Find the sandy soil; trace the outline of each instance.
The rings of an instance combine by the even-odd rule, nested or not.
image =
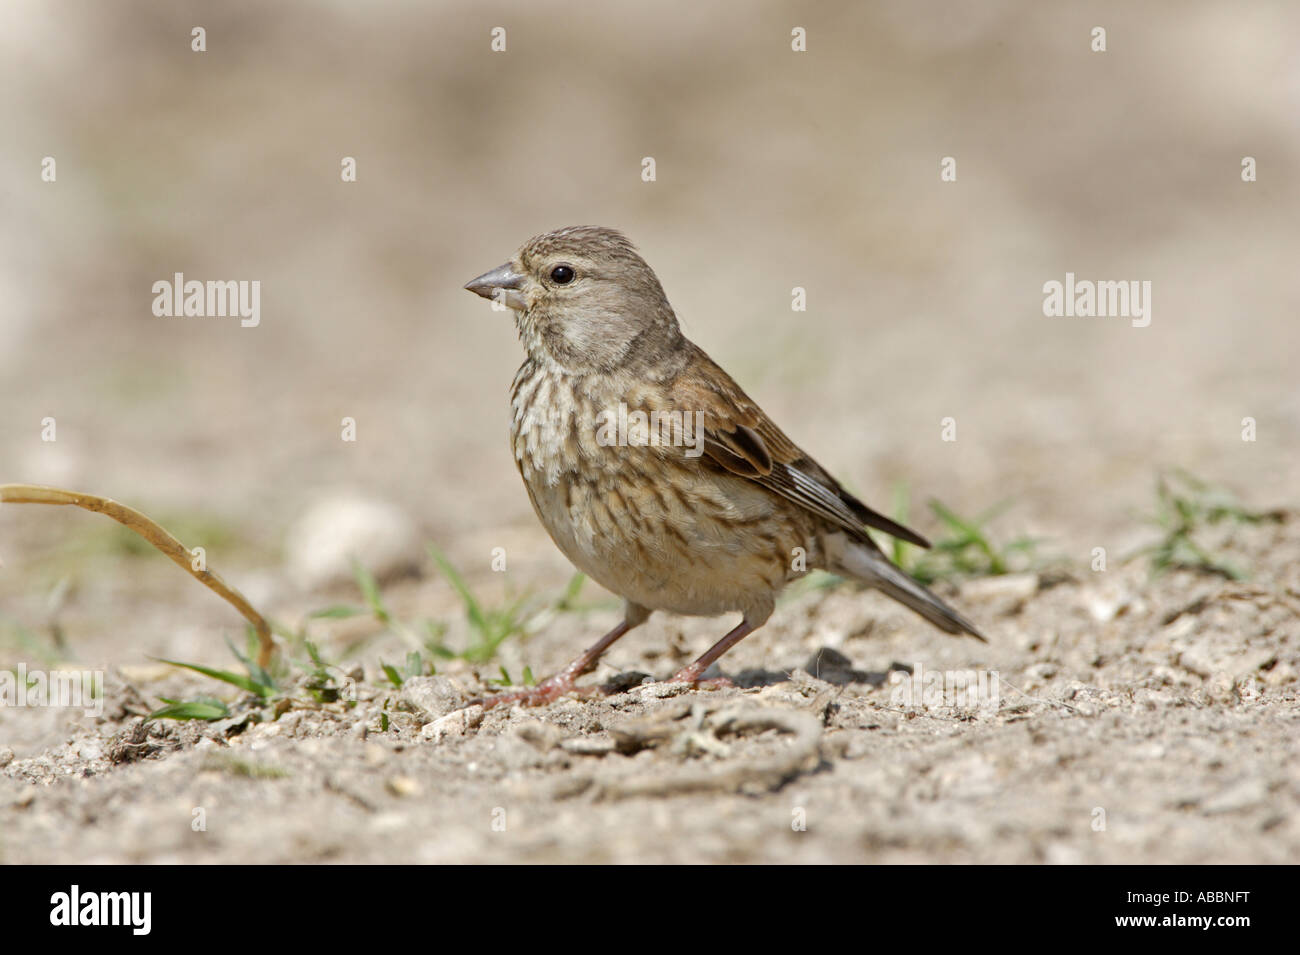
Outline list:
[[[616,653],[592,683],[633,685],[604,697],[567,699],[542,708],[464,706],[467,697],[487,689],[467,666],[408,680],[400,691],[368,667],[338,670],[346,701],[315,704],[300,678],[283,712],[227,693],[234,716],[212,723],[142,722],[157,698],[207,695],[215,684],[158,665],[117,668],[109,678],[103,717],[74,719],[51,709],[44,734],[20,755],[0,750],[0,847],[5,861],[190,862],[409,861],[735,862],[962,861],[1076,863],[1293,861],[1300,850],[1300,776],[1292,754],[1299,724],[1300,516],[1287,519],[1222,542],[1234,558],[1291,557],[1250,585],[1182,570],[1150,583],[1139,565],[1102,574],[1026,574],[972,581],[957,596],[994,637],[987,647],[938,635],[878,598],[842,588],[794,595],[773,623],[725,659],[738,688],[697,692],[650,680],[680,661],[653,650],[664,627]],[[902,696],[904,670],[991,672],[998,692],[967,700]],[[552,632],[526,643],[528,658],[558,664],[569,641]],[[671,644],[681,659],[707,630],[696,620]]]
[[[330,604],[359,602],[342,566],[352,550],[377,572],[395,617],[444,625],[452,647],[469,638],[460,599],[424,550],[435,542],[487,604],[558,596],[572,572],[537,524],[509,459],[505,393],[520,356],[511,323],[460,288],[536,232],[586,221],[624,228],[657,271],[685,327],[800,444],[878,509],[905,483],[920,532],[943,533],[924,503],[934,496],[965,516],[1007,503],[988,528],[995,541],[1037,537],[1039,562],[1012,575],[939,585],[991,637],[987,646],[945,637],[878,596],[844,587],[795,589],[766,627],[722,660],[738,688],[671,696],[636,675],[664,676],[711,644],[733,621],[657,618],[616,647],[594,681],[621,681],[621,693],[530,710],[464,710],[497,671],[548,673],[617,620],[617,603],[590,585],[574,611],[549,615],[487,665],[446,662],[397,691],[381,672],[410,646],[368,619],[309,621],[309,633],[357,699],[320,705],[290,676],[295,702],[273,719],[222,685],[156,663],[158,657],[230,668],[241,622],[221,602],[93,514],[0,507],[0,669],[80,667],[105,673],[104,714],[0,706],[0,861],[764,861],[1284,862],[1300,858],[1297,674],[1300,670],[1300,391],[1295,384],[1300,136],[1295,4],[1097,3],[1084,13],[1031,2],[835,4],[610,4],[576,22],[559,5],[282,3],[60,5],[18,0],[0,12],[0,172],[6,185],[0,247],[0,481],[50,483],[112,496],[159,518],[274,619],[293,629]],[[1121,559],[1158,537],[1148,522],[1157,475],[1183,467],[1282,519],[1204,527],[1202,544],[1241,569],[1244,580]],[[263,282],[262,324],[155,318],[150,284],[175,274]],[[1153,282],[1152,323],[1044,316],[1042,286],[1066,276]],[[900,700],[895,675],[914,670],[997,672],[998,699],[952,708]],[[238,716],[212,724],[140,723],[162,699],[220,695]],[[489,30],[507,25],[509,52],[491,53]],[[340,157],[358,159],[358,182],[340,182]],[[788,48],[793,24],[808,28],[807,53]],[[208,28],[208,52],[189,50],[196,21]],[[1088,49],[1095,24],[1108,27],[1108,52]],[[39,180],[41,157],[58,159],[57,183]],[[957,158],[957,182],[939,180],[942,157]],[[807,289],[808,311],[791,312],[792,287]],[[357,442],[339,440],[344,416],[358,421]],[[658,181],[640,180],[644,156],[657,158]],[[1258,181],[1241,181],[1244,156],[1258,160]]]

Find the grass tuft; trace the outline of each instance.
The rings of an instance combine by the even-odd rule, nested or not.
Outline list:
[[[1008,509],[1009,502],[1003,502],[974,517],[962,517],[935,498],[927,503],[942,525],[943,533],[932,542],[931,549],[927,551],[901,540],[893,539],[891,555],[895,563],[920,582],[927,585],[942,580],[995,576],[1027,570],[1037,565],[1039,540],[1022,536],[1003,543],[996,542],[986,526]],[[906,484],[895,488],[894,519],[906,525],[908,517],[908,495]]]
[[[1246,509],[1230,491],[1194,476],[1183,469],[1175,469],[1157,478],[1155,511],[1143,519],[1161,531],[1159,540],[1128,555],[1126,561],[1145,556],[1149,558],[1149,568],[1152,578],[1174,569],[1186,569],[1220,576],[1237,581],[1247,579],[1249,575],[1245,570],[1223,557],[1212,553],[1203,542],[1205,530],[1209,527],[1226,523],[1246,525],[1280,521],[1285,517],[1281,511],[1253,511]]]

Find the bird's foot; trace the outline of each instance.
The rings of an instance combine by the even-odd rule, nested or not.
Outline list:
[[[736,685],[729,678],[722,676],[701,679],[702,670],[693,664],[680,670],[666,681],[670,683],[685,683],[700,689],[714,690],[719,689],[732,688]]]
[[[577,687],[575,675],[563,672],[544,680],[536,686],[501,692],[472,700],[468,705],[481,705],[486,710],[502,704],[520,703],[526,706],[541,706],[552,702],[570,693],[574,693],[586,696],[600,693],[599,687]]]

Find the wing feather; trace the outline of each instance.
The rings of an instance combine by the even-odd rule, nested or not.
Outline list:
[[[696,346],[688,345],[692,352],[685,367],[672,384],[673,399],[687,409],[703,411],[705,427],[703,451],[709,459],[727,471],[749,479],[868,543],[872,543],[864,525],[922,547],[930,546],[924,537],[871,509],[845,490],[828,472],[790,440],[717,364]]]

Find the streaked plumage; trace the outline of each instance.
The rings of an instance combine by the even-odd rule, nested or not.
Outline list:
[[[974,626],[889,562],[867,533],[868,526],[925,547],[925,539],[862,504],[784,434],[717,364],[682,335],[659,281],[623,235],[610,229],[587,226],[549,232],[528,242],[512,261],[466,285],[485,297],[500,297],[512,308],[527,356],[512,385],[512,441],[517,465],[539,518],[561,550],[580,570],[627,601],[625,622],[540,689],[496,698],[540,702],[565,692],[607,646],[657,609],[698,616],[740,611],[743,625],[674,678],[695,681],[711,661],[769,617],[781,587],[814,568],[865,581],[900,601],[948,632],[979,636]],[[704,433],[671,433],[687,444],[618,445],[602,442],[600,425],[622,405],[630,413],[699,415]]]

